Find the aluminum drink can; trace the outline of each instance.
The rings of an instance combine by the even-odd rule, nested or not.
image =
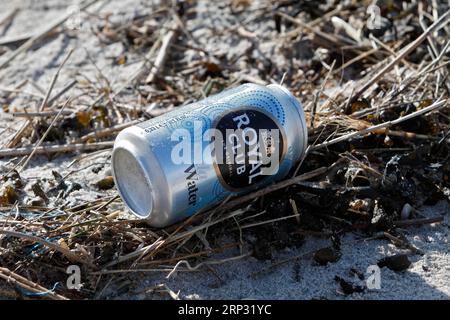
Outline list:
[[[121,197],[132,213],[147,220],[148,224],[155,227],[163,227],[193,215],[197,211],[219,203],[228,197],[243,194],[282,179],[305,152],[307,145],[307,127],[302,106],[292,94],[281,85],[273,84],[266,86],[248,83],[225,91],[197,102],[183,106],[175,110],[125,129],[120,132],[115,141],[112,156],[112,171],[116,187]]]

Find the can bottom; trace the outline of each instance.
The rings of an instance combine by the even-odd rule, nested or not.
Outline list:
[[[112,169],[116,185],[120,195],[126,204],[133,213],[144,218],[148,218],[153,208],[152,189],[147,179],[144,168],[136,156],[127,149],[118,147],[120,148],[115,149],[112,156]]]

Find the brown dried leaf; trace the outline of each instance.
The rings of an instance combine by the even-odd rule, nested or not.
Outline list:
[[[351,104],[351,113],[352,113],[365,109],[370,108],[370,103],[365,99],[360,99],[362,100],[358,100],[352,103]]]
[[[86,127],[89,125],[90,121],[92,118],[92,113],[88,111],[80,111],[76,113],[76,117],[79,124],[80,124],[84,127]]]
[[[0,194],[0,205],[4,205],[13,204],[19,199],[19,196],[15,189],[12,185],[6,185],[1,189]]]
[[[117,65],[121,65],[125,64],[127,60],[127,56],[126,55],[122,55],[116,58],[116,63]]]
[[[101,190],[105,190],[110,189],[114,186],[114,181],[112,176],[106,176],[106,177],[100,180],[96,183],[97,187]]]

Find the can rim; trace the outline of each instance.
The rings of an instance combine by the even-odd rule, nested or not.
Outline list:
[[[134,148],[122,146],[118,146],[114,148],[112,155],[111,168],[113,177],[118,193],[130,211],[137,216],[143,218],[149,218],[154,208],[153,189],[151,182],[146,173],[145,167],[144,165],[135,152],[133,152]],[[128,193],[133,192],[132,196]],[[120,154],[122,159],[118,158]],[[126,163],[123,162],[126,158]],[[134,189],[132,191],[128,189]]]

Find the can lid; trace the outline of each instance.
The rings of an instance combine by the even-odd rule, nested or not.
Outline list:
[[[138,157],[126,148],[119,147],[114,149],[112,157],[112,170],[117,189],[121,197],[132,212],[137,215],[144,218],[148,218],[153,208],[153,196],[152,188],[146,176],[143,166]]]

